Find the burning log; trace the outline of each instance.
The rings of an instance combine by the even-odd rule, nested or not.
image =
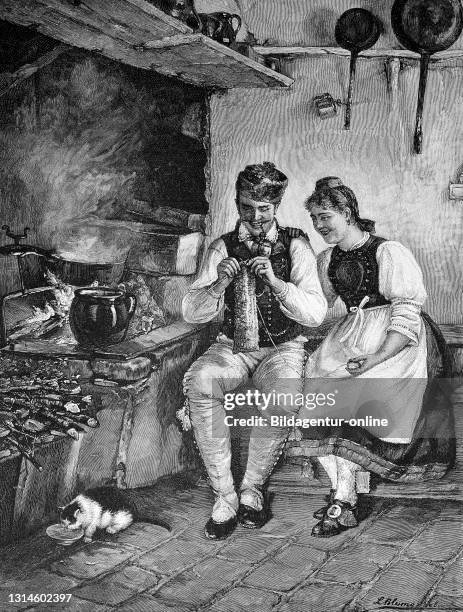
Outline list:
[[[52,307],[47,304],[44,312],[37,313],[34,318],[28,319],[13,327],[8,333],[8,341],[14,341],[25,337],[42,338],[64,325],[64,319],[56,314]],[[38,317],[44,317],[49,317],[45,319]]]

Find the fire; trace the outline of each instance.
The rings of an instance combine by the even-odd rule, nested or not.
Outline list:
[[[69,310],[74,296],[74,287],[63,282],[54,274],[49,270],[47,270],[46,279],[53,288],[54,299],[53,309],[55,314],[64,318],[68,317]],[[46,306],[48,306],[47,302]]]
[[[43,307],[32,306],[33,315],[23,320],[14,327],[8,335],[10,342],[28,337],[43,338],[48,336],[53,333],[53,342],[60,344],[76,343],[69,326],[69,311],[74,297],[75,287],[65,283],[49,270],[47,270],[46,277],[48,283],[50,287],[50,291],[53,295],[53,299],[46,301]],[[91,286],[99,286],[96,280]],[[59,333],[58,337],[55,336],[58,331]]]

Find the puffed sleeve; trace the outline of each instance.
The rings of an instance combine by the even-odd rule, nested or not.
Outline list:
[[[285,283],[285,289],[275,296],[280,303],[280,309],[287,317],[307,327],[317,327],[322,323],[326,315],[327,304],[321,288],[317,273],[316,260],[311,246],[307,239],[302,236],[291,240],[290,248],[291,266],[290,281]]]
[[[182,303],[182,312],[184,320],[189,323],[204,323],[210,321],[219,314],[223,306],[224,300],[224,293],[219,294],[215,292],[212,286],[217,279],[217,266],[223,259],[227,257],[227,252],[225,242],[220,238],[211,243],[206,254],[201,270],[197,279],[192,284],[188,292],[184,297]]]
[[[399,332],[408,337],[413,344],[418,344],[418,339],[422,324],[420,315],[422,306],[427,296],[423,281],[423,276],[420,268],[413,255],[406,247],[395,241],[386,241],[379,246],[377,252],[377,259],[379,267],[379,291],[387,299],[391,301],[391,319],[387,331],[392,330]]]
[[[320,253],[317,258],[318,275],[323,292],[328,303],[328,307],[331,308],[334,304],[338,296],[332,285],[328,275],[328,269],[332,252],[332,248],[328,248]]]

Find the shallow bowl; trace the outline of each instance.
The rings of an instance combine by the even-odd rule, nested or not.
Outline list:
[[[70,530],[63,526],[62,524],[58,523],[59,524],[54,524],[47,527],[46,532],[49,537],[57,541],[61,545],[67,546],[78,540],[82,538],[83,534],[84,534],[83,529],[80,528],[76,530]]]

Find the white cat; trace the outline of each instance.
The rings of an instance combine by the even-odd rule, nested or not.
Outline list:
[[[103,529],[110,534],[115,534],[125,529],[132,524],[135,520],[153,523],[169,530],[169,526],[162,522],[138,515],[133,500],[135,494],[110,487],[92,488],[78,495],[68,504],[60,509],[60,520],[65,527],[73,531],[83,527],[85,541],[91,541],[96,530]]]

